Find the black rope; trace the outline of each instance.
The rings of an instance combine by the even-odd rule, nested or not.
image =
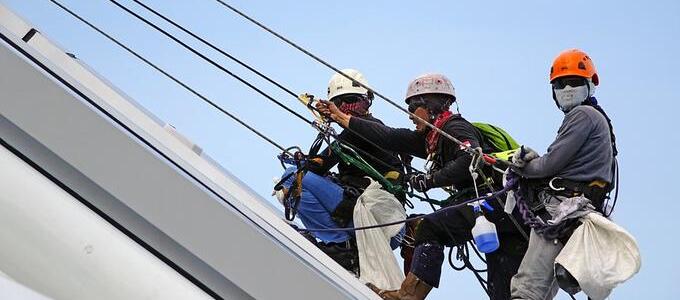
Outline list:
[[[467,268],[472,272],[482,288],[488,296],[491,296],[488,288],[488,284],[479,273],[485,272],[487,270],[477,270],[472,264],[469,259],[469,253],[468,242],[459,243],[453,234],[440,218],[438,221],[440,225],[445,231],[451,240],[454,246],[450,246],[448,261],[449,265],[456,271],[461,271]],[[456,266],[453,261],[452,256],[454,247],[457,249],[456,258],[457,260],[461,260],[464,264],[460,267]],[[439,211],[434,206],[432,202],[428,202],[435,212]],[[479,254],[474,244],[472,246],[475,252]],[[485,263],[487,262],[480,255],[480,259]],[[428,200],[429,198],[427,193],[423,193]],[[443,208],[439,210],[445,209]]]
[[[297,49],[318,62],[348,79],[371,92],[375,95],[381,98],[392,105],[399,110],[416,119],[423,122],[427,126],[459,145],[465,147],[464,150],[473,155],[473,150],[451,135],[416,115],[410,112],[402,107],[394,101],[390,99],[366,85],[353,79],[353,78],[319,57],[313,54],[307,50],[288,39],[246,14],[221,0],[216,0],[218,3],[239,15],[266,31],[293,47]]]
[[[148,11],[169,23],[185,33],[201,42],[210,48],[230,59],[269,82],[295,98],[299,97],[294,92],[273,79],[232,55],[183,26],[179,24],[170,18],[138,0],[132,0]],[[350,128],[345,128],[359,137],[368,142],[373,146],[383,152],[391,155],[393,152],[387,150],[380,146],[376,143]],[[399,170],[383,161],[365,152],[363,154],[370,156],[371,159],[376,161],[393,170],[399,171]],[[405,165],[410,171],[423,172],[410,166]],[[343,141],[346,144],[356,150],[361,151],[359,148]],[[313,106],[309,108],[318,111]]]
[[[431,213],[401,220],[380,224],[368,226],[359,227],[343,228],[306,228],[305,230],[312,232],[330,232],[351,231],[355,231],[372,229],[385,227],[400,224],[417,220],[421,219],[427,216],[435,215],[440,214],[448,210],[458,209],[466,206],[471,203],[483,200],[487,200],[497,196],[501,194],[505,193],[511,189],[512,185],[511,184],[499,191],[490,195],[487,195],[463,201],[457,204],[445,207]]]
[[[255,86],[246,80],[232,72],[187,44],[183,42],[155,24],[124,6],[115,0],[108,0],[123,10],[149,26],[153,28],[172,40],[199,57],[225,73],[249,87],[264,97],[273,102],[285,110],[294,115],[311,126],[314,123],[298,113]]]
[[[167,77],[204,101],[220,111],[279,149],[292,156],[292,154],[285,148],[226,110],[224,109],[183,82],[167,72],[136,52],[108,34],[63,5],[54,0],[49,0],[74,17],[90,27],[130,53]],[[262,95],[300,118],[307,123],[312,124],[312,122],[293,111],[283,104],[256,87],[217,64],[188,46],[150,22],[121,5],[117,1],[111,0],[114,4],[137,17],[144,22],[155,28],[194,53],[207,60],[217,67],[231,75],[235,78]],[[344,142],[349,146],[376,161],[392,169],[397,169],[363,150],[349,143]],[[265,76],[258,72],[258,75]]]
[[[137,0],[132,0],[136,3],[148,11],[160,18],[214,50],[259,76],[282,90],[293,97],[297,99],[298,96],[292,91],[273,79],[215,45],[161,13],[149,6]],[[148,25],[162,33],[193,53],[212,64],[216,67],[232,76],[243,83],[254,89],[259,93],[291,113],[302,119],[310,125],[311,122],[272,97],[265,94],[228,70],[200,53],[148,20],[133,12],[114,0],[110,1]],[[379,159],[365,151],[349,143],[341,141],[363,155],[370,157],[374,161],[379,163],[391,170],[400,171],[399,169]],[[354,130],[345,128],[384,153],[393,155],[394,153],[383,148],[371,140],[365,137]],[[422,172],[410,166],[404,166],[411,171]],[[333,136],[337,140],[341,140],[337,136]]]
[[[55,0],[48,0],[95,31],[102,35],[145,63],[193,94],[198,97],[206,103],[215,108],[266,141],[277,148],[285,152],[289,152],[285,148],[264,134],[260,132],[236,116],[192,88],[177,78],[167,72],[133,50],[97,27],[57,1]]]
[[[289,152],[285,148],[272,140],[198,92],[120,42],[97,27],[55,0],[49,0],[53,3],[71,15],[147,64],[224,114],[228,116],[257,135],[284,152]],[[109,0],[114,4],[143,22],[162,33],[185,48],[241,82],[307,123],[313,123],[248,82],[189,46],[154,24],[123,6],[115,0]],[[297,95],[282,85],[207,41],[137,0],[133,0],[134,2],[188,34],[244,67],[293,96],[297,98]],[[469,261],[469,251],[466,243],[464,247],[467,252],[463,254],[464,267],[468,268],[474,272],[483,289],[488,293],[488,288],[484,285],[488,283],[477,273],[484,271],[475,269]],[[348,229],[344,230],[361,230],[394,225],[422,218],[424,215],[410,219],[384,224]],[[341,141],[375,161],[383,164],[391,169],[395,168],[363,150],[349,143]],[[337,72],[352,80],[349,76],[295,45],[299,49],[318,60]],[[433,207],[435,210],[434,214],[446,209],[454,209],[479,200],[480,199],[472,199],[467,201],[438,211]],[[403,111],[409,113],[389,99],[374,91],[366,86],[362,86]],[[356,132],[352,132],[385,152],[389,152]],[[307,231],[332,231],[320,229],[307,229]],[[451,262],[451,251],[449,255],[449,263],[456,269]],[[483,260],[478,251],[474,249],[477,254]],[[406,166],[412,169],[418,170],[410,166]],[[336,135],[332,136],[339,140]],[[219,0],[222,4],[227,5]]]
[[[256,74],[267,81],[281,89],[297,99],[297,95],[292,91],[266,75],[260,72],[256,69],[247,64],[230,54],[201,37],[159,12],[138,0],[132,0],[136,3],[148,11],[162,19],[171,24],[185,33],[198,40],[212,49],[227,57],[250,71]]]

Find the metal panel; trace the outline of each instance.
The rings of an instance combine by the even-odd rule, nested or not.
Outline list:
[[[178,299],[211,299],[208,295],[125,235],[77,200],[69,193],[4,147],[0,147],[0,190],[0,245],[0,269],[12,279],[56,299]]]
[[[254,192],[198,155],[167,131],[128,99],[37,33],[26,45],[20,38],[26,32],[10,32],[6,28],[30,28],[30,26],[6,26],[14,21],[3,12],[0,29],[6,47],[0,47],[0,65],[3,71],[11,69],[12,76],[0,76],[0,89],[3,93],[0,103],[0,112],[5,118],[108,194],[165,235],[172,243],[148,243],[162,255],[174,252],[166,247],[174,242],[195,256],[195,260],[172,257],[173,261],[221,297],[227,298],[214,275],[193,271],[198,260],[256,299],[280,299],[283,293],[304,293],[307,299],[355,299],[376,297],[373,293],[293,230],[266,206]],[[152,240],[143,231],[132,232],[145,242]],[[127,225],[121,213],[114,221]]]

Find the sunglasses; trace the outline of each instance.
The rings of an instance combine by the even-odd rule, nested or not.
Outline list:
[[[362,95],[346,94],[348,95],[343,95],[337,96],[331,99],[331,102],[337,106],[339,106],[343,103],[353,103],[358,101],[362,99]]]
[[[552,82],[551,83],[554,89],[564,89],[567,85],[571,87],[577,87],[582,86],[587,84],[587,80],[585,78],[579,77],[564,77],[562,78],[558,78],[556,79]]]
[[[426,106],[426,102],[424,98],[420,97],[421,98],[414,99],[410,101],[409,102],[408,107],[408,111],[411,113],[415,113],[416,110],[420,107],[424,107]]]

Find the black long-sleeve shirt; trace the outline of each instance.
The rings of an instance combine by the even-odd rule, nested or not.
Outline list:
[[[349,128],[377,143],[386,149],[402,153],[407,153],[422,158],[427,158],[427,149],[426,134],[403,128],[392,128],[377,122],[351,117],[349,124]],[[471,162],[471,156],[466,153],[462,147],[445,137],[439,136],[437,150],[432,173],[433,187],[454,186],[459,189],[469,187],[473,185],[472,179],[468,169]],[[479,147],[483,138],[472,124],[459,115],[454,115],[441,129],[464,143],[468,143],[472,147]]]
[[[403,174],[402,164],[396,153],[391,151],[386,152],[376,147],[361,137],[349,130],[345,129],[338,136],[339,140],[364,151],[377,159],[377,160],[365,155],[359,151],[356,152],[369,164],[382,174],[392,171],[398,171]],[[349,176],[361,178],[368,175],[365,172],[353,165],[349,164],[340,163],[340,157],[328,148],[318,153],[323,160],[323,165],[310,169],[315,173],[322,175],[328,172],[333,166],[338,165],[338,174],[341,178]],[[364,116],[356,117],[352,117],[352,119],[359,119],[370,123],[383,124],[380,120],[369,114]]]

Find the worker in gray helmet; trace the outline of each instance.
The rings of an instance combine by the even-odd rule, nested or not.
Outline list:
[[[470,173],[471,156],[465,151],[466,147],[479,148],[487,148],[479,131],[463,117],[450,111],[450,107],[456,100],[455,91],[451,82],[446,76],[439,74],[426,74],[413,79],[408,87],[405,100],[416,130],[394,128],[357,118],[343,112],[329,102],[321,103],[316,107],[342,126],[358,133],[389,150],[408,154],[428,160],[433,164],[426,174],[412,174],[409,179],[409,184],[417,191],[424,192],[434,188],[451,187],[461,192],[457,200],[464,200],[476,197],[473,188],[475,184]],[[399,290],[392,291],[380,290],[368,285],[384,299],[424,299],[433,287],[439,286],[445,246],[456,246],[464,244],[472,239],[471,231],[475,219],[472,207],[465,207],[454,210],[446,210],[438,214],[426,216],[417,226],[415,232],[415,249],[409,271]],[[496,201],[489,201],[495,211],[487,214],[498,229],[500,242],[500,249],[487,255],[489,288],[492,299],[509,299],[510,279],[515,274],[526,248],[526,241]],[[461,145],[441,135],[438,131],[431,129],[428,125],[438,128],[459,140]],[[491,192],[487,186],[479,186],[479,193]],[[494,189],[502,188],[497,184]]]

